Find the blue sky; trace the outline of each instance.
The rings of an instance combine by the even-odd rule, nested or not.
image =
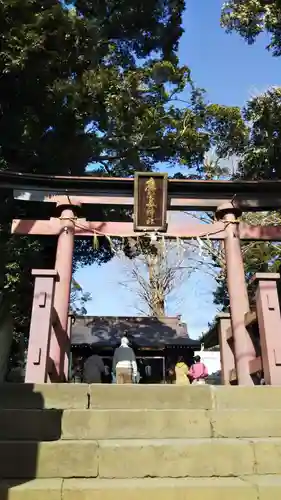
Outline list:
[[[220,11],[223,0],[187,0],[188,7],[184,16],[184,22],[185,33],[181,41],[179,53],[181,63],[185,64],[191,68],[193,78],[197,85],[206,89],[208,98],[212,102],[230,105],[242,106],[251,96],[261,92],[272,85],[281,85],[280,78],[280,60],[273,58],[265,49],[267,42],[266,36],[260,37],[255,45],[249,46],[236,35],[227,35],[219,25]],[[118,259],[114,259],[109,263],[100,267],[95,265],[80,269],[76,275],[76,279],[84,289],[92,294],[92,301],[87,306],[88,314],[93,315],[125,316],[138,314],[135,307],[137,300],[133,293],[118,285],[124,278],[125,269]],[[196,338],[207,328],[208,323],[216,315],[216,308],[212,301],[212,293],[214,286],[213,279],[202,271],[198,270],[180,287],[180,301],[172,300],[168,306],[168,314],[182,314],[182,318],[187,322],[190,336]]]

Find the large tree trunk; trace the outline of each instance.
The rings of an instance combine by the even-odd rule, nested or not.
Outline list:
[[[150,292],[151,302],[149,306],[151,315],[159,318],[165,316],[165,295],[164,290],[161,289],[161,283],[157,277],[157,274],[159,277],[159,260],[163,257],[157,253],[158,254],[149,256],[148,261],[149,278],[150,288]]]

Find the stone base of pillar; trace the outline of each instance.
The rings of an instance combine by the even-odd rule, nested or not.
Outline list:
[[[217,316],[218,326],[219,339],[221,360],[221,374],[222,384],[226,385],[230,384],[231,371],[235,368],[233,348],[231,346],[232,340],[228,341],[229,333],[229,329],[231,329],[231,319],[229,313],[222,313]]]
[[[268,273],[257,273],[254,278],[257,283],[256,300],[257,316],[259,328],[260,342],[261,350],[262,368],[264,375],[264,380],[267,385],[281,385],[281,323],[280,308],[277,287],[277,283],[280,278],[280,274]]]
[[[26,383],[43,383],[47,382],[47,378],[52,321],[52,314],[54,295],[55,281],[57,278],[57,274],[55,270],[33,270],[32,274],[35,278],[34,294],[30,329],[28,349],[25,380]]]

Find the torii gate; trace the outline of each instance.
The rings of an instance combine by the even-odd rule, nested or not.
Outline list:
[[[26,382],[66,381],[68,377],[68,358],[70,349],[69,306],[74,238],[87,236],[136,237],[153,232],[171,238],[194,238],[223,240],[225,247],[228,292],[230,301],[232,333],[234,344],[236,372],[239,385],[253,385],[249,370],[249,363],[254,355],[254,348],[245,326],[244,316],[249,310],[249,304],[240,244],[240,240],[264,240],[281,241],[281,226],[250,226],[239,222],[238,217],[245,211],[275,210],[281,207],[281,182],[253,182],[168,180],[166,174],[144,173],[136,174],[135,179],[129,178],[62,177],[18,174],[9,172],[0,172],[0,188],[13,188],[14,198],[21,203],[37,206],[38,202],[57,207],[56,217],[50,216],[48,220],[38,220],[35,215],[33,220],[13,219],[11,232],[15,234],[57,236],[57,252],[54,270],[33,270],[35,285],[26,374]],[[90,205],[135,207],[134,220],[127,222],[89,221],[78,214]],[[167,223],[167,210],[190,210],[213,211],[216,215],[216,221],[210,224],[192,223],[184,224]]]

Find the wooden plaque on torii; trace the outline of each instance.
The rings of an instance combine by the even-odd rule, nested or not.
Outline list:
[[[168,182],[168,176],[164,173],[159,173],[143,172],[141,173],[135,173],[134,188],[134,231],[139,232],[149,232],[153,231],[158,232],[163,232],[167,231],[167,204]]]

